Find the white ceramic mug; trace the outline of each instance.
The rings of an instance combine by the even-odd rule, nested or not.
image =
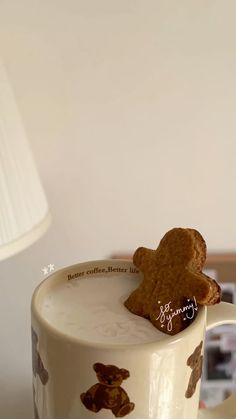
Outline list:
[[[33,379],[35,419],[112,419],[116,417],[125,417],[132,419],[231,419],[236,418],[236,395],[232,396],[221,405],[215,408],[199,410],[199,399],[200,381],[205,331],[215,326],[227,323],[236,323],[236,306],[224,302],[209,308],[201,307],[194,322],[182,332],[173,336],[163,335],[163,339],[153,342],[116,344],[87,341],[63,332],[60,328],[52,326],[45,318],[42,312],[42,304],[47,293],[53,293],[54,287],[71,280],[80,282],[89,277],[96,279],[107,275],[113,278],[122,273],[133,275],[138,284],[143,275],[136,270],[131,262],[122,260],[106,260],[82,263],[63,269],[52,274],[36,288],[32,300],[32,337],[33,359]]]

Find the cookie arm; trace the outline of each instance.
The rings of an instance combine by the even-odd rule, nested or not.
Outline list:
[[[142,271],[142,272],[148,268],[150,264],[150,260],[154,259],[155,251],[144,247],[139,247],[135,252],[133,256],[133,261],[134,265]]]
[[[211,305],[219,303],[221,299],[221,291],[219,286],[217,282],[201,272],[197,273],[193,273],[189,272],[186,279],[186,288],[187,294],[190,298],[195,297],[197,302],[201,305]]]

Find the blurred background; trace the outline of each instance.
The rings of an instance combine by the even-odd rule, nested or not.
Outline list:
[[[235,252],[235,222],[236,204],[234,182],[236,174],[236,127],[235,120],[236,98],[236,28],[235,23],[236,3],[232,0],[203,1],[121,0],[0,0],[0,57],[4,61],[47,197],[52,217],[52,225],[44,237],[23,252],[0,263],[0,334],[1,338],[0,361],[0,412],[3,419],[32,419],[31,390],[30,301],[34,287],[44,278],[43,268],[53,263],[56,269],[85,260],[106,258],[118,254],[130,254],[140,245],[156,248],[165,231],[175,226],[197,228],[205,238],[210,252]]]

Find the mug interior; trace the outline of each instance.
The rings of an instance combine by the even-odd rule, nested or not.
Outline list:
[[[56,335],[60,339],[66,339],[72,342],[91,347],[119,349],[120,350],[129,348],[134,346],[141,349],[145,347],[155,348],[173,344],[181,339],[190,338],[197,328],[205,327],[206,319],[206,306],[199,307],[197,315],[192,324],[182,331],[175,335],[169,335],[158,331],[163,336],[155,341],[134,343],[124,343],[117,345],[116,343],[96,342],[79,338],[65,333],[57,327],[48,322],[42,314],[42,303],[45,297],[48,293],[52,293],[54,288],[72,279],[81,280],[85,278],[95,278],[104,277],[105,274],[109,273],[109,277],[113,277],[117,275],[127,275],[127,272],[137,280],[137,284],[142,281],[143,275],[133,264],[132,261],[124,260],[105,259],[107,260],[92,261],[81,263],[67,267],[53,273],[40,283],[34,292],[31,304],[32,315],[43,327],[47,329],[49,333]]]

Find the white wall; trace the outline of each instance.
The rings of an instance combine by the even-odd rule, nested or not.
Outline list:
[[[113,252],[132,252],[139,244],[155,247],[164,232],[174,226],[191,226],[200,230],[207,241],[210,250],[235,249],[235,221],[236,205],[234,188],[236,144],[235,136],[236,84],[236,29],[235,22],[236,4],[234,0],[214,1],[106,0],[1,0],[0,5],[0,52],[7,68],[47,194],[54,221],[48,234],[31,248],[19,255],[2,263],[0,269],[0,328],[1,332],[0,383],[0,412],[3,419],[31,419],[31,384],[29,326],[29,307],[32,290],[43,277],[41,268],[49,263],[55,263],[57,269],[65,265],[88,259],[109,257]]]

